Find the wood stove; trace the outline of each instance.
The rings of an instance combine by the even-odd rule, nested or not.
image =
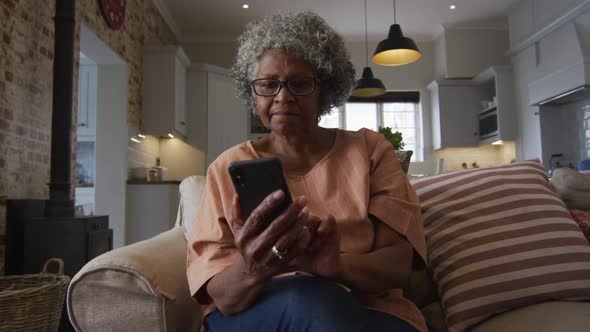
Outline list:
[[[39,273],[47,259],[53,257],[61,258],[64,262],[64,273],[72,278],[90,259],[112,249],[112,230],[108,228],[108,216],[76,217],[74,213],[74,202],[72,198],[71,174],[72,166],[72,96],[74,61],[75,5],[75,0],[56,0],[53,81],[52,125],[51,148],[51,161],[49,191],[49,200],[35,200],[29,199],[7,200],[6,274],[15,274]],[[67,313],[64,309],[59,331],[69,331],[73,330],[67,318]]]
[[[7,222],[6,273],[10,275],[17,274],[40,273],[45,261],[52,257],[61,258],[64,262],[64,273],[72,278],[88,261],[112,249],[112,229],[108,229],[108,216],[72,217],[46,217],[44,213],[46,205],[46,200],[7,200]]]

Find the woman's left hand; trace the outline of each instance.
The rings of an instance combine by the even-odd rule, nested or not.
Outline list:
[[[340,251],[340,236],[339,231],[333,216],[329,215],[325,218],[321,218],[307,215],[301,218],[304,224],[308,227],[311,234],[313,234],[310,245],[294,260],[298,268],[305,272],[320,276],[331,278],[335,278],[339,276],[341,272]]]

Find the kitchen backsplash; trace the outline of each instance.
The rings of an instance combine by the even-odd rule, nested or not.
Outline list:
[[[177,138],[172,139],[146,135],[145,138],[133,137],[140,143],[130,140],[128,146],[128,168],[153,167],[156,163],[156,158],[160,157],[161,166],[167,168],[167,180],[182,180],[191,175],[201,175],[205,174],[206,167],[205,162],[205,154],[201,151],[194,147]]]
[[[146,167],[150,167],[155,165],[156,159],[159,155],[160,151],[159,144],[159,138],[152,136],[147,136],[141,140],[141,143],[137,143],[133,141],[129,141],[128,148],[128,168]]]
[[[488,145],[480,147],[468,148],[448,148],[434,151],[432,155],[433,158],[444,158],[443,172],[459,170],[463,169],[462,164],[466,163],[470,169],[474,162],[480,167],[487,167],[496,166],[509,163],[516,159],[516,154],[515,143],[511,141],[507,141],[500,145]]]
[[[590,159],[590,93],[586,92],[586,94],[578,98],[569,96],[540,107],[540,118],[543,161],[544,166],[548,169],[559,167],[577,167],[578,163],[583,160]]]

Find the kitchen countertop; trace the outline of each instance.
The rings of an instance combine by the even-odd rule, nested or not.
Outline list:
[[[135,179],[131,179],[133,180],[127,180],[127,184],[130,185],[136,185],[140,184],[143,185],[147,184],[151,185],[166,184],[174,184],[179,185],[181,182],[181,180],[175,180],[155,181],[151,181]]]

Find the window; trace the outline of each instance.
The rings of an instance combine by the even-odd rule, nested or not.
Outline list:
[[[405,145],[404,149],[414,151],[412,160],[422,160],[421,130],[419,104],[419,92],[389,92],[384,96],[366,99],[352,98],[341,108],[334,108],[330,114],[324,116],[320,119],[319,126],[327,128],[339,128],[354,131],[364,127],[372,130],[377,131],[379,127],[391,127],[393,132],[398,131],[402,133]]]

